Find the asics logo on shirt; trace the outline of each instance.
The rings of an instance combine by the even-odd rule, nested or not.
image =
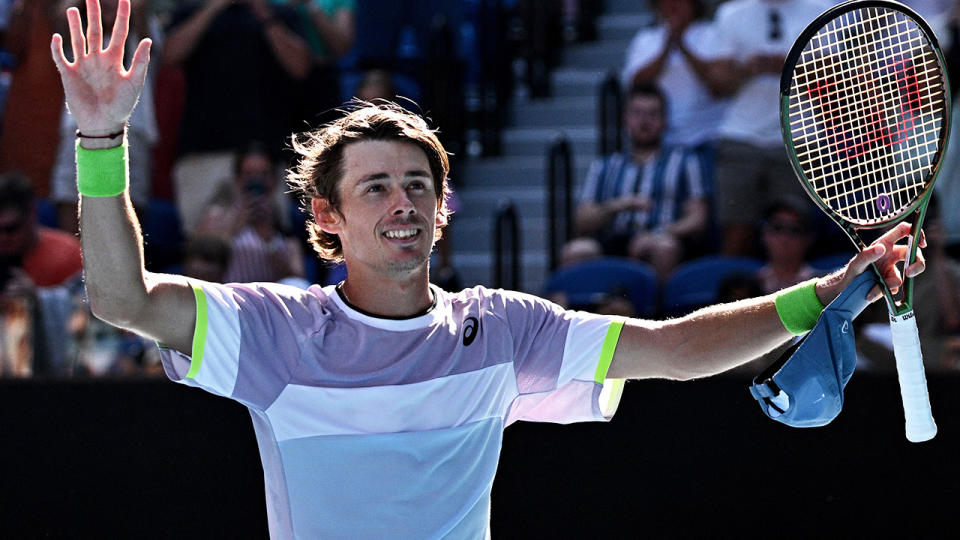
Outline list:
[[[473,342],[479,332],[479,322],[477,318],[470,316],[472,317],[467,317],[464,323],[463,338],[463,346],[470,346]]]

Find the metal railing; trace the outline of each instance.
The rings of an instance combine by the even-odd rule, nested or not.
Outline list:
[[[519,216],[512,201],[503,200],[494,216],[495,221],[493,271],[494,278],[493,287],[498,288],[521,290],[520,257],[520,223]]]
[[[559,264],[560,253],[564,244],[572,238],[572,186],[573,176],[571,147],[567,138],[563,136],[552,144],[548,149],[547,186],[547,205],[549,224],[549,261],[551,270],[555,270]]]
[[[621,151],[623,147],[622,142],[623,122],[622,117],[622,95],[620,90],[619,81],[615,73],[609,72],[601,83],[599,91],[598,148],[598,154],[602,156]]]

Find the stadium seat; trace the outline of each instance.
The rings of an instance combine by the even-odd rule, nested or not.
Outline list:
[[[608,295],[622,291],[633,305],[639,315],[650,316],[656,313],[658,305],[658,283],[655,273],[651,267],[644,263],[624,258],[606,257],[588,261],[569,267],[560,269],[551,276],[546,287],[546,295],[561,292],[566,294],[571,308],[586,308],[596,305]]]
[[[824,273],[828,273],[838,269],[846,265],[853,256],[855,254],[851,253],[841,253],[825,256],[815,259],[810,262],[810,266],[819,271]]]
[[[668,316],[679,316],[716,302],[718,289],[722,281],[731,274],[738,273],[754,274],[764,264],[761,260],[752,258],[717,256],[709,256],[687,262],[677,267],[664,286],[663,299],[664,314]]]

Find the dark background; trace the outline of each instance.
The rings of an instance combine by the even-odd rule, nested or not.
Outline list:
[[[847,388],[844,412],[828,427],[803,430],[788,428],[764,417],[747,391],[747,377],[725,376],[696,382],[640,381],[628,383],[618,414],[610,424],[595,423],[566,426],[520,423],[506,429],[502,458],[493,491],[492,528],[494,538],[824,537],[949,537],[960,503],[960,423],[956,418],[960,376],[933,375],[928,383],[939,432],[934,441],[918,444],[906,442],[896,377],[857,373]],[[107,537],[136,538],[262,538],[267,536],[261,466],[250,419],[245,409],[236,403],[164,381],[102,381],[0,381],[0,536],[7,538]]]

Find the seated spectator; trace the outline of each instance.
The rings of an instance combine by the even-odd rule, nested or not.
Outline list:
[[[190,238],[185,248],[183,258],[183,274],[189,277],[215,283],[223,283],[228,269],[231,257],[231,245],[221,237],[207,234],[199,234]]]
[[[277,175],[276,159],[260,144],[252,143],[236,154],[234,178],[232,182],[223,186],[215,196],[200,223],[197,233],[218,235],[230,242],[232,251],[224,280],[230,282],[280,281],[286,278],[304,278],[302,250],[296,240],[283,234],[280,225],[280,213],[275,202],[281,183]]]
[[[64,232],[39,225],[31,182],[21,173],[11,172],[0,175],[0,267],[20,267],[36,286],[45,287],[63,284],[72,278],[79,278],[82,265],[79,241],[73,236]]]
[[[648,85],[635,85],[630,91],[624,104],[624,123],[629,136],[630,151],[607,156],[593,163],[582,188],[580,200],[575,213],[575,230],[579,236],[593,238],[600,246],[604,255],[628,256],[650,263],[663,281],[682,259],[687,245],[700,240],[707,227],[709,218],[708,191],[702,162],[683,147],[662,147],[661,140],[665,126],[666,99],[656,87]]]
[[[356,97],[361,100],[369,102],[379,99],[395,100],[395,89],[392,76],[388,71],[381,69],[371,69],[365,73],[356,90]]]
[[[767,263],[758,271],[757,276],[760,281],[764,295],[819,276],[818,272],[807,263],[807,256],[812,245],[814,238],[811,230],[808,206],[795,203],[791,203],[784,200],[773,204],[765,213],[762,225],[762,242],[765,250]]]

